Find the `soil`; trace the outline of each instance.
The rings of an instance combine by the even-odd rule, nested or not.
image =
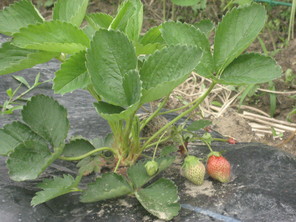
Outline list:
[[[276,94],[276,110],[273,117],[277,120],[287,121],[287,116],[296,105],[295,90],[296,92],[296,39],[292,39],[287,45],[287,32],[289,20],[289,8],[281,6],[274,7],[266,6],[269,15],[268,24],[260,36],[263,40],[270,55],[274,55],[275,59],[282,68],[284,73],[282,78],[274,81],[276,91],[281,92],[294,91],[294,94],[284,94],[282,93]],[[248,121],[241,114],[241,110],[238,110],[236,105],[238,100],[234,100],[224,112],[223,114],[218,116],[212,115],[206,117],[213,119],[213,128],[223,135],[232,137],[241,142],[258,141],[270,145],[279,147],[279,148],[296,155],[296,131],[284,131],[282,136],[274,136],[271,134],[264,134],[259,137],[253,130]],[[172,4],[167,0],[166,19],[170,19],[174,16],[177,20],[193,23],[207,17],[217,24],[225,12],[222,11],[221,1],[208,0],[206,10],[193,9],[190,7],[175,7],[175,14],[172,16]],[[143,32],[151,27],[160,24],[163,19],[162,1],[150,0],[143,0],[144,5],[144,19]],[[270,107],[270,93],[268,93],[258,90],[253,96],[246,99],[244,104],[269,113]],[[102,12],[114,15],[118,4],[118,0],[104,0],[96,1],[92,0],[90,3],[89,12]],[[34,0],[33,2],[39,7],[44,17],[50,18],[52,5],[45,7],[42,0]],[[257,39],[251,46],[249,50],[263,52],[262,47]],[[0,4],[1,8],[15,1],[13,0],[3,0]],[[285,73],[291,72],[292,80],[287,82]],[[180,105],[177,98],[170,103],[176,107]],[[296,115],[292,115],[289,121],[296,124]],[[268,85],[261,85],[260,89],[268,89]]]

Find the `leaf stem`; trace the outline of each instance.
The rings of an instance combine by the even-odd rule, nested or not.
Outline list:
[[[146,148],[156,145],[157,143],[161,143],[166,141],[172,137],[170,136],[167,137],[159,141],[157,141],[148,145],[147,146]]]
[[[164,131],[169,127],[185,116],[189,114],[200,105],[209,94],[217,83],[216,81],[213,81],[210,86],[207,90],[201,97],[197,98],[194,102],[195,104],[190,108],[181,114],[176,117],[175,118],[160,129],[146,141],[142,148],[142,150],[146,149],[150,142],[152,141]]]
[[[158,115],[163,115],[174,112],[184,109],[195,103],[197,101],[193,101],[183,106],[179,107],[178,108],[169,110],[164,112],[158,113]]]
[[[77,187],[81,180],[83,176],[83,173],[79,173],[76,177],[74,182],[73,185],[73,189],[72,187],[73,191],[80,191],[78,187]]]
[[[88,84],[87,89],[92,96],[98,101],[101,101],[102,99],[100,97],[96,92],[93,86],[94,85],[89,85]]]
[[[74,157],[66,157],[60,156],[59,159],[60,159],[68,161],[77,161],[85,158],[93,154],[104,150],[108,150],[114,153],[115,154],[117,154],[116,150],[112,148],[108,147],[100,147],[102,148],[98,148],[91,151],[82,155]]]
[[[176,7],[174,3],[172,3],[172,10],[171,8],[172,12],[171,18],[174,22],[175,21],[175,17]]]
[[[167,21],[166,20],[166,0],[162,0],[163,2],[163,22]]]
[[[188,155],[188,150],[184,142],[183,138],[181,134],[179,134],[179,135],[181,142],[182,145],[185,151],[185,155]]]
[[[157,150],[159,145],[162,138],[166,133],[165,131],[160,137],[158,141],[157,142],[156,147],[155,147],[152,159],[152,161],[154,161],[156,153]]]
[[[204,142],[208,147],[210,151],[210,152],[214,152],[213,151],[210,145],[208,144],[210,143]]]
[[[117,170],[120,164],[122,157],[123,156],[119,156],[119,158],[117,162],[116,166],[113,172],[116,173]]]
[[[159,112],[167,102],[169,98],[169,96],[167,96],[159,105],[157,109],[145,120],[144,119],[144,123],[142,125],[141,123],[140,130],[141,131],[151,120],[152,119],[156,116],[157,116]]]

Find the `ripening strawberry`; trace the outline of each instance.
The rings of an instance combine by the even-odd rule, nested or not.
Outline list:
[[[209,155],[207,163],[207,172],[209,175],[211,177],[223,183],[226,183],[230,181],[231,171],[231,166],[227,159],[223,157],[220,153],[216,152],[211,152]]]
[[[193,183],[197,185],[201,185],[204,182],[205,170],[206,172],[204,164],[196,157],[194,156],[187,156],[184,160],[184,162],[181,168],[181,175],[183,176]]]

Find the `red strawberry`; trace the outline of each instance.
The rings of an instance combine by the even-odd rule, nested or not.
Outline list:
[[[212,178],[217,180],[223,183],[225,183],[230,181],[231,170],[231,166],[227,159],[223,157],[220,153],[216,152],[212,152],[208,155],[207,168],[207,172]]]
[[[203,163],[199,161],[199,160],[197,157],[193,156],[187,156],[184,160],[184,162],[181,169],[181,175],[183,176],[193,183],[197,185],[201,185],[204,181],[205,171],[205,167]]]

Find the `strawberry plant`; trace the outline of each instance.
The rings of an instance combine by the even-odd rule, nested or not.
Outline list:
[[[112,133],[104,138],[85,139],[80,137],[68,138],[69,123],[66,109],[52,98],[42,95],[33,96],[21,110],[22,120],[5,125],[0,131],[0,154],[7,157],[7,165],[11,179],[18,181],[32,180],[38,178],[47,167],[57,159],[77,162],[77,176],[67,175],[46,179],[38,185],[40,190],[32,200],[33,207],[58,196],[73,192],[81,192],[81,202],[94,202],[133,194],[147,211],[159,218],[169,220],[178,214],[180,207],[177,189],[173,181],[157,176],[174,162],[173,149],[167,148],[157,152],[159,143],[178,140],[178,145],[182,144],[184,154],[189,155],[186,144],[194,138],[194,131],[209,125],[205,121],[194,123],[187,127],[183,125],[175,126],[175,123],[195,110],[217,84],[255,84],[269,81],[281,76],[281,70],[272,58],[254,53],[243,53],[263,28],[266,18],[265,8],[258,4],[232,9],[217,26],[213,52],[206,34],[193,25],[176,22],[166,22],[141,34],[143,18],[143,6],[140,0],[126,0],[119,7],[115,17],[102,13],[85,14],[89,0],[58,0],[54,6],[52,20],[45,20],[29,0],[21,0],[0,11],[0,33],[11,36],[11,40],[0,47],[0,75],[19,71],[56,58],[61,61],[61,67],[55,74],[53,82],[54,93],[63,94],[79,89],[87,90],[95,99],[94,107],[99,115],[107,121],[110,126]],[[145,138],[141,133],[145,126],[154,118],[160,115],[170,93],[189,76],[192,70],[212,80],[211,84],[203,95],[191,103],[181,107],[184,111],[155,132],[152,136]],[[202,181],[202,166],[197,170],[198,163],[194,157],[186,157],[184,165],[185,175],[199,185]],[[162,99],[158,107],[147,119],[141,120],[137,114],[143,104]],[[80,185],[82,178],[93,172],[99,173],[99,177],[85,187]],[[206,134],[202,139],[208,144],[213,139]],[[111,172],[101,173],[102,166],[108,166]],[[201,173],[198,180],[193,178],[197,171]],[[153,157],[149,157],[149,150],[154,148]],[[87,25],[81,25],[85,18]]]

